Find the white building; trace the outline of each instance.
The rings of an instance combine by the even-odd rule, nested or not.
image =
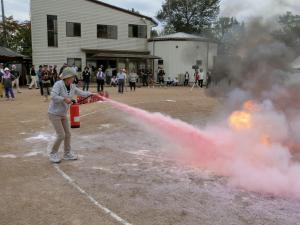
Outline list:
[[[298,57],[290,64],[291,68],[297,71],[300,71],[300,56]]]
[[[61,66],[65,62],[72,66],[74,63],[80,70],[87,65],[92,65],[96,67],[102,65],[105,67],[135,69],[140,69],[152,66],[155,56],[150,55],[147,42],[152,28],[158,24],[152,18],[95,0],[31,0],[32,43],[33,53],[33,65],[40,65],[44,64]]]
[[[209,39],[194,35],[183,33],[177,33],[169,35],[154,38],[149,40],[148,43],[149,51],[150,49],[152,55],[156,55],[162,58],[159,60],[155,60],[154,67],[156,70],[160,67],[164,69],[166,74],[165,77],[169,77],[173,80],[177,76],[181,82],[183,77],[178,75],[185,74],[186,71],[188,71],[190,75],[190,81],[193,81],[193,76],[196,71],[192,68],[196,65],[206,73],[209,70],[213,69],[215,58],[217,55],[217,43],[209,41]]]

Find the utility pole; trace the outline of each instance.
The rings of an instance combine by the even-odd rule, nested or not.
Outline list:
[[[4,47],[7,47],[7,37],[6,26],[5,17],[4,8],[4,4],[3,0],[1,0],[2,15],[3,33],[4,38],[3,43],[2,43]]]

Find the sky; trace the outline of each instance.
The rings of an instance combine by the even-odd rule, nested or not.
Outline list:
[[[233,0],[221,0],[221,16],[232,16],[236,17],[240,20],[246,20],[251,17],[258,16],[270,18],[274,16],[274,15],[283,14],[288,11],[290,11],[296,14],[300,14],[300,7],[299,0]],[[143,14],[154,18],[157,12],[160,10],[163,0],[101,0],[104,2],[114,5],[118,6],[125,9],[129,9],[133,8]],[[5,10],[6,17],[7,16],[13,15],[15,19],[20,20],[29,20],[30,0],[4,0]]]

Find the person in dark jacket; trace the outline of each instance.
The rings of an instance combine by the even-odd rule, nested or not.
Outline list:
[[[35,72],[35,67],[33,64],[32,67],[30,71],[31,78],[31,82],[29,86],[29,89],[32,89],[33,84],[37,90],[38,88],[37,81],[36,70]]]
[[[16,86],[18,94],[19,93],[21,93],[19,85],[19,81],[20,75],[19,71],[16,70],[16,65],[12,65],[12,70],[10,71],[11,73],[15,78],[12,84],[14,86]]]
[[[86,91],[84,90],[88,91],[89,89],[89,87],[91,75],[89,68],[90,67],[85,67],[84,71],[82,72],[83,84],[83,91]]]
[[[41,65],[40,64],[39,69],[37,72],[37,78],[40,90],[40,93],[42,97],[44,95],[43,90],[42,75],[43,70],[43,66]]]

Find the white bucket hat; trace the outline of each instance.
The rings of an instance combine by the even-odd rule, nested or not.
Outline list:
[[[76,76],[76,72],[70,67],[66,67],[60,75],[60,79],[62,80],[72,77]]]

